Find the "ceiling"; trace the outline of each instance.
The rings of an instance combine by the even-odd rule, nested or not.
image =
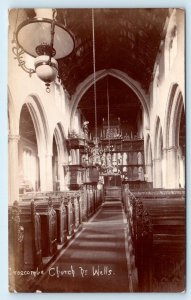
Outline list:
[[[166,18],[169,13],[169,9],[94,9],[95,33],[95,44],[96,70],[107,69],[117,69],[125,72],[131,77],[141,83],[142,87],[147,91],[152,77],[153,69],[160,43],[163,35],[163,31]],[[66,20],[67,27],[73,34],[75,41],[75,49],[69,57],[59,60],[59,75],[65,87],[71,96],[74,93],[79,83],[93,73],[92,23],[92,13],[91,9],[69,9],[65,10],[61,9],[58,12],[58,20],[62,23]]]
[[[169,8],[145,9],[115,9],[94,9],[96,70],[107,69],[117,69],[125,72],[131,77],[141,83],[142,87],[147,91],[151,80],[154,64],[161,40],[163,37],[163,31],[166,19],[169,13]],[[74,93],[79,83],[93,73],[92,22],[92,9],[57,9],[57,21],[68,28],[73,35],[75,42],[75,50],[67,57],[59,60],[59,76],[64,86],[70,95]],[[30,9],[26,11],[29,17],[34,17],[34,10]]]
[[[166,19],[169,13],[169,9],[95,9],[95,44],[96,70],[111,69],[117,69],[126,73],[133,79],[139,82],[144,90],[147,92],[152,79],[153,69],[161,40],[163,37],[163,31]],[[65,88],[70,95],[74,94],[78,85],[93,73],[92,21],[92,9],[58,9],[57,21],[64,25],[72,32],[75,42],[75,49],[68,57],[58,60],[60,78]],[[97,97],[97,106],[98,124],[101,124],[103,118],[107,119],[107,83],[108,85],[110,108],[110,118],[115,117],[120,117],[122,122],[134,123],[141,110],[141,105],[135,94],[129,87],[119,80],[111,76],[107,76],[96,83]],[[92,85],[83,96],[78,106],[86,120],[90,120],[90,127],[95,126],[93,87]],[[23,106],[20,125],[21,135],[36,142],[34,127],[27,107]],[[34,10],[30,9],[26,11],[29,17],[34,17]]]

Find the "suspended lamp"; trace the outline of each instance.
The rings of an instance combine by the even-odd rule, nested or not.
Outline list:
[[[92,152],[93,159],[93,164],[98,167],[101,163],[101,150],[99,146],[99,142],[97,126],[97,104],[96,85],[96,64],[95,45],[95,26],[94,13],[94,9],[92,9],[92,30],[93,52],[93,80],[94,98],[94,106],[95,124],[95,136],[94,141],[95,147],[93,147]]]
[[[31,76],[34,72],[45,83],[47,92],[50,92],[50,83],[55,81],[58,73],[58,64],[57,60],[65,57],[69,55],[73,51],[74,47],[74,40],[72,35],[68,29],[62,24],[58,23],[56,19],[57,13],[56,9],[36,9],[36,17],[27,19],[17,27],[17,23],[14,37],[14,41],[16,45],[12,49],[16,59],[17,59],[21,68]],[[24,52],[34,58],[34,69],[26,66],[26,63],[23,58]],[[18,20],[18,14],[17,17]]]
[[[93,51],[93,79],[94,99],[94,103],[95,123],[95,131],[94,146],[91,150],[91,152],[90,156],[92,156],[93,165],[97,167],[101,171],[107,171],[110,166],[108,167],[106,167],[105,160],[105,152],[104,150],[100,148],[98,135],[97,120],[97,101],[96,82],[96,57],[95,48],[96,43],[95,38],[95,22],[94,9],[92,9],[92,31]],[[109,100],[108,87],[108,83],[107,85],[107,94],[108,114],[108,131],[110,127],[109,124]],[[109,141],[109,149],[110,147],[110,139]]]

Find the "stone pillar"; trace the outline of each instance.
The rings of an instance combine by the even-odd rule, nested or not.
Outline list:
[[[154,176],[153,181],[153,187],[156,188],[161,188],[162,186],[162,175],[161,160],[160,158],[155,158],[157,159],[153,159],[153,172],[154,170],[153,175],[154,175],[153,178]]]
[[[53,191],[53,173],[52,158],[52,154],[46,154],[46,191]]]
[[[66,184],[64,176],[64,163],[63,163],[59,161],[58,162],[58,169],[60,184],[60,191],[62,191],[66,190]]]
[[[186,157],[182,156],[179,163],[180,164],[179,179],[179,183],[181,188],[185,188],[185,158]]]
[[[153,180],[153,176],[152,163],[148,164],[145,165],[147,177],[147,182],[152,182]]]
[[[46,158],[44,153],[42,153],[38,155],[39,159],[39,165],[40,181],[40,190],[41,192],[45,192],[46,190]]]
[[[24,173],[23,158],[23,150],[24,152],[22,140],[21,138],[18,144],[18,169],[19,175],[18,173],[19,181],[19,185],[23,182],[24,178]]]
[[[168,170],[167,166],[168,162],[168,150],[169,149],[165,148],[163,150],[163,159],[162,172],[163,186],[162,184],[163,188],[167,188],[168,186],[168,181],[167,183],[168,177]]]
[[[179,188],[178,177],[178,172],[177,155],[177,147],[173,146],[173,147],[168,148],[167,163],[167,170],[168,174],[167,179],[168,177],[168,183],[167,181],[168,188]]]
[[[20,137],[19,135],[9,135],[8,142],[9,140],[9,162],[8,166],[9,182],[9,205],[12,205],[15,200],[19,201],[19,170],[18,165],[19,167],[18,160],[18,144]]]

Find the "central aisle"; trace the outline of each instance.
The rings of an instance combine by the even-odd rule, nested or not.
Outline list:
[[[96,214],[88,222],[83,224],[83,229],[67,247],[63,249],[58,257],[48,269],[41,279],[36,288],[38,290],[45,292],[128,292],[129,290],[128,270],[126,254],[127,242],[126,237],[127,223],[125,219],[121,202],[117,201],[110,202],[105,202]]]

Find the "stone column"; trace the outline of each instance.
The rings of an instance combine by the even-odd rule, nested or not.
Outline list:
[[[9,140],[9,160],[8,169],[9,175],[9,205],[12,205],[15,200],[19,201],[19,181],[18,154],[18,144],[20,137],[19,135],[9,135],[8,142]]]
[[[180,166],[179,179],[179,183],[181,188],[185,188],[185,158],[183,155],[180,161]]]
[[[59,161],[58,162],[58,169],[60,184],[60,191],[62,191],[66,190],[66,185],[64,175],[64,163],[63,163]]]
[[[39,159],[39,165],[40,181],[40,190],[41,192],[45,192],[46,190],[46,157],[44,153],[41,153],[38,155]]]
[[[160,158],[157,158],[153,159],[153,171],[154,169],[153,176],[154,174],[153,178],[154,176],[153,181],[153,187],[156,188],[161,188],[162,186],[162,175],[161,160]]]
[[[178,172],[177,155],[177,147],[173,146],[173,147],[168,148],[167,163],[168,183],[167,181],[168,187],[169,188],[177,188],[179,187],[178,178]]]
[[[167,183],[168,177],[168,170],[167,166],[168,162],[168,150],[169,149],[165,148],[163,150],[163,161],[162,170],[163,184],[163,188],[167,188],[168,186],[168,181]]]
[[[152,182],[153,180],[152,165],[152,163],[148,164],[145,165],[147,177],[147,182]]]
[[[52,154],[46,154],[46,191],[53,191],[53,173],[52,158]]]

